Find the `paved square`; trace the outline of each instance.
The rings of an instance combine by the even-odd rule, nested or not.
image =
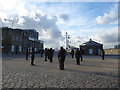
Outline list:
[[[103,60],[102,61],[101,56],[83,56],[83,60],[84,61],[80,62],[80,65],[76,65],[75,57],[73,60],[70,56],[67,56],[65,63],[65,70],[59,70],[58,66],[58,62],[57,57],[54,57],[53,62],[53,63],[48,62],[50,61],[45,62],[43,57],[42,59],[39,54],[37,54],[35,60],[35,66],[31,66],[30,63],[30,58],[29,60],[25,60],[25,56],[24,55],[10,56],[12,55],[6,56],[4,56],[2,60],[2,83],[2,88],[52,88],[50,87],[55,88],[117,88],[118,86],[118,75],[117,77],[118,71],[118,61],[117,57],[109,56],[105,56],[105,60]]]

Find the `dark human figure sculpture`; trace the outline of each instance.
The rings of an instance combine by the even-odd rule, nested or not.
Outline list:
[[[28,49],[26,49],[25,54],[26,56],[26,60],[28,60],[28,56],[29,54]]]
[[[47,61],[48,55],[48,51],[46,47],[44,52],[45,56],[45,61]]]
[[[74,50],[72,48],[71,53],[73,59],[74,57]]]
[[[83,61],[83,55],[82,57],[83,52],[82,54],[82,49],[80,49],[80,60]]]
[[[64,70],[64,65],[66,54],[66,52],[64,48],[62,47],[60,47],[60,49],[58,53],[59,66],[60,70]]]
[[[49,57],[50,63],[53,62],[53,54],[54,52],[52,48],[50,48],[49,51]]]
[[[31,65],[34,65],[34,59],[35,57],[34,48],[32,48],[31,55]]]
[[[79,48],[77,48],[75,53],[76,63],[78,65],[80,65],[80,52]]]
[[[104,60],[104,58],[105,52],[103,48],[101,52],[102,56],[102,60]]]
[[[42,50],[40,50],[40,54],[42,58],[43,56],[44,51]]]
[[[48,47],[47,52],[47,58],[49,61],[50,57],[50,49]]]

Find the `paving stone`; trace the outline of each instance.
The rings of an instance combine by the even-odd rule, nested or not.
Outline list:
[[[62,88],[65,90],[66,87],[66,90],[72,88],[76,90],[78,90],[81,88],[117,88],[118,86],[118,79],[117,74],[115,74],[117,71],[117,67],[112,69],[110,68],[104,69],[105,67],[101,68],[103,67],[98,68],[97,66],[93,71],[91,68],[94,68],[95,65],[103,65],[99,62],[95,61],[93,57],[88,58],[87,56],[85,61],[82,62],[80,67],[79,67],[73,63],[76,63],[70,58],[69,57],[65,63],[65,70],[61,71],[62,70],[58,70],[58,62],[57,58],[54,58],[54,62],[52,63],[47,62],[47,63],[44,62],[44,58],[40,58],[36,57],[35,60],[36,65],[35,66],[31,66],[29,61],[25,60],[26,59],[22,57],[18,58],[20,57],[16,58],[11,58],[9,61],[9,57],[7,60],[3,60],[2,84],[1,82],[1,84],[3,88],[43,88],[47,90],[47,89],[51,88],[51,90],[54,90],[54,88]],[[103,63],[109,65],[107,62],[109,63],[110,61],[111,65],[109,66],[117,66],[116,59],[111,60],[107,59],[106,58],[106,63]],[[98,69],[104,70],[100,72],[98,70],[100,70]],[[85,65],[89,65],[90,63],[91,67]],[[98,57],[96,57],[99,61],[100,61]],[[108,70],[109,71],[104,71],[106,70]],[[104,62],[102,61],[101,61],[102,63]],[[89,60],[88,62],[86,61]],[[114,63],[113,65],[111,64]],[[112,72],[107,72],[110,71]]]

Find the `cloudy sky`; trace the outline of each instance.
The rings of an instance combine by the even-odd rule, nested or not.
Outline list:
[[[95,41],[103,44],[105,49],[106,48],[112,48],[115,46],[114,45],[118,44],[118,3],[116,2],[47,2],[34,1],[28,0],[30,1],[16,0],[10,0],[8,3],[8,0],[0,0],[0,27],[5,26],[11,27],[11,22],[3,20],[6,19],[14,20],[14,23],[13,28],[30,29],[34,29],[38,31],[40,36],[38,37],[45,42],[45,47],[51,47],[58,48],[61,46],[65,46],[65,34],[67,31],[70,37],[70,45],[73,46],[79,47],[79,45],[89,40],[90,38]]]

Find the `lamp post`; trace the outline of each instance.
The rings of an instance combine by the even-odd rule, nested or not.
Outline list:
[[[9,19],[3,19],[6,21],[10,21],[12,23],[12,27],[13,29],[13,25],[14,21]]]
[[[70,37],[66,31],[66,36],[65,34],[66,40],[66,49],[70,48],[69,47],[69,41]]]

